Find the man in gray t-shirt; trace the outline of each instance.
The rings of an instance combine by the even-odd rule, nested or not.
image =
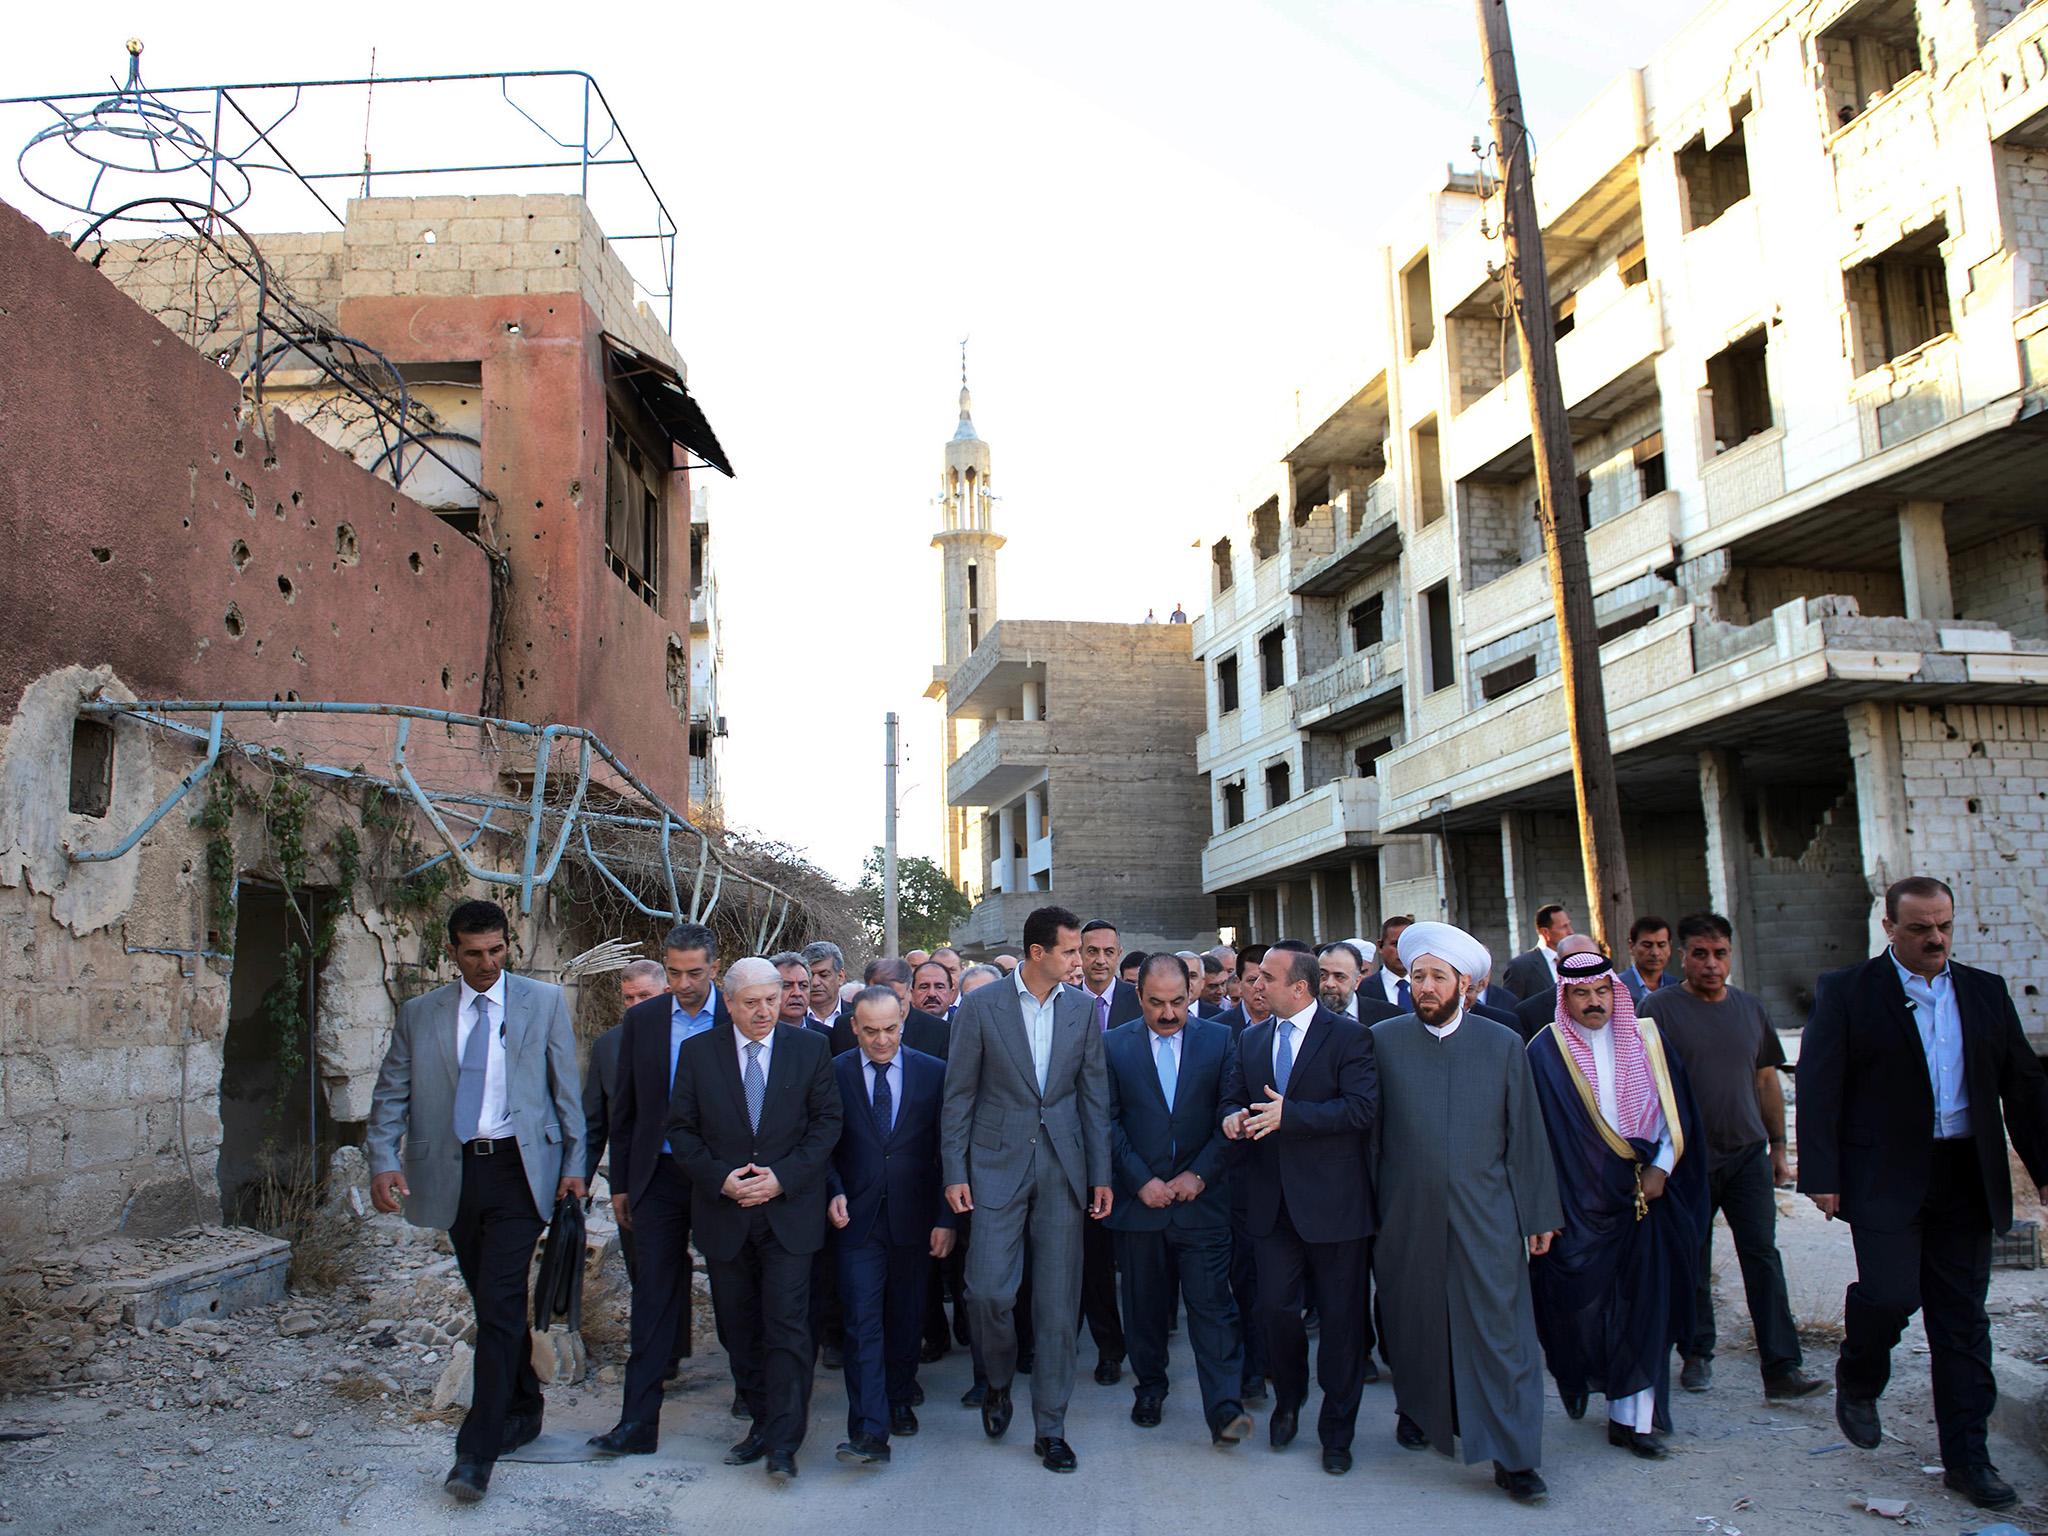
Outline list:
[[[1731,964],[1732,928],[1719,914],[1701,911],[1681,920],[1676,934],[1684,984],[1647,994],[1640,1005],[1641,1016],[1652,1018],[1688,1072],[1709,1149],[1710,1224],[1696,1270],[1695,1322],[1691,1340],[1683,1345],[1682,1387],[1703,1392],[1710,1384],[1715,1335],[1711,1274],[1713,1209],[1725,1214],[1736,1247],[1768,1399],[1800,1398],[1825,1390],[1825,1381],[1806,1375],[1775,1237],[1775,1182],[1789,1182],[1783,1092],[1777,1073],[1786,1058],[1759,999],[1726,984]]]

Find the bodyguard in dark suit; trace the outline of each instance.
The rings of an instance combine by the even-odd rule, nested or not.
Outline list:
[[[593,1179],[610,1140],[610,1105],[616,1093],[619,1054],[624,1034],[622,1021],[593,1040],[583,1075],[582,1101],[586,1125],[586,1180]],[[620,972],[621,1012],[666,992],[666,978],[660,962],[642,959],[629,962]],[[629,1229],[620,1228],[621,1251],[630,1280],[634,1259],[634,1247]]]
[[[903,1046],[945,1061],[949,1047],[950,1029],[945,1020],[909,1006],[891,986],[891,993],[899,996],[899,1006],[905,1010],[902,1038]],[[834,1058],[858,1047],[853,1018],[853,1006],[850,1002],[839,1016],[833,1027],[830,1038],[831,1052]]]
[[[635,1248],[629,1351],[620,1419],[612,1430],[588,1442],[599,1455],[650,1454],[656,1449],[664,1383],[673,1365],[690,1313],[692,1192],[687,1174],[677,1165],[666,1128],[684,1041],[714,1029],[730,1030],[732,1020],[713,982],[718,942],[709,927],[687,923],[672,928],[664,943],[664,968],[672,990],[631,1007],[619,1028],[619,1059],[611,1102],[612,1206],[622,1234],[632,1236]]]
[[[1316,1377],[1324,1395],[1318,1426],[1325,1470],[1337,1475],[1349,1470],[1356,1417],[1364,1381],[1365,1285],[1374,1208],[1366,1161],[1378,1109],[1378,1084],[1371,1037],[1366,1027],[1331,1013],[1316,1002],[1317,963],[1307,948],[1288,945],[1270,949],[1262,962],[1265,1002],[1274,1016],[1239,1035],[1237,1060],[1225,1086],[1222,1124],[1227,1137],[1250,1142],[1237,1176],[1246,1182],[1247,1222],[1256,1250],[1258,1298],[1275,1401],[1268,1432],[1276,1450],[1292,1442],[1308,1387],[1308,1351],[1302,1309],[1313,1304],[1321,1315]]]
[[[1098,1353],[1093,1378],[1103,1386],[1118,1382],[1127,1342],[1118,1304],[1116,1243],[1108,1222],[1092,1222],[1084,1225],[1081,1312]],[[1081,996],[1097,1029],[1105,1033],[1141,1016],[1136,987],[1117,978],[1117,964],[1121,955],[1120,937],[1113,923],[1099,918],[1084,923],[1081,932]]]
[[[779,1483],[796,1475],[795,1453],[806,1430],[814,1354],[808,1315],[811,1260],[825,1239],[829,1157],[840,1135],[843,1110],[826,1043],[813,1031],[777,1024],[781,979],[768,961],[750,956],[728,969],[724,992],[733,1027],[713,1028],[683,1042],[667,1134],[676,1160],[691,1179],[696,1243],[708,1262],[713,1298],[743,1400],[755,1419],[752,1430],[728,1452],[727,1463],[741,1466],[766,1456],[768,1475]]]
[[[1568,910],[1559,903],[1546,903],[1537,909],[1534,920],[1540,937],[1537,945],[1511,959],[1500,978],[1504,987],[1523,1002],[1538,997],[1550,997],[1553,1010],[1556,981],[1554,967],[1560,941],[1574,931]]]
[[[1844,1338],[1836,1373],[1838,1422],[1850,1441],[1869,1450],[1881,1441],[1876,1401],[1888,1384],[1891,1351],[1914,1311],[1923,1309],[1946,1484],[1983,1508],[2006,1509],[2018,1499],[1989,1461],[1985,1427],[1996,1397],[1985,1303],[1992,1236],[2013,1223],[2006,1132],[2037,1186],[2048,1186],[2048,1083],[2024,1033],[2003,979],[1991,972],[1951,962],[1954,904],[1948,886],[1926,876],[1893,883],[1885,895],[1888,950],[1868,961],[1821,976],[1797,1066],[1799,1186],[1825,1214],[1851,1224],[1858,1274],[1846,1293]]]
[[[1221,1023],[1189,1017],[1185,972],[1174,955],[1149,956],[1138,978],[1143,1017],[1111,1030],[1104,1040],[1110,1095],[1114,1206],[1107,1223],[1115,1237],[1131,1363],[1137,1379],[1131,1420],[1142,1427],[1158,1426],[1169,1384],[1167,1370],[1171,1282],[1177,1277],[1201,1391],[1205,1422],[1216,1446],[1235,1445],[1252,1430],[1239,1398],[1244,1362],[1238,1315],[1230,1290],[1231,1233],[1228,1177],[1234,1151],[1221,1132],[1221,1093],[1236,1056],[1236,1040]]]
[[[832,1161],[830,1216],[837,1233],[838,1286],[844,1317],[843,1357],[848,1399],[848,1440],[837,1449],[839,1460],[854,1464],[886,1463],[890,1458],[889,1436],[918,1433],[913,1404],[925,1302],[934,1261],[952,1251],[955,1218],[942,1199],[938,1134],[946,1065],[939,1059],[901,1046],[901,1005],[888,987],[870,987],[853,999],[858,1048],[835,1059],[834,1070],[844,1108],[844,1128]]]

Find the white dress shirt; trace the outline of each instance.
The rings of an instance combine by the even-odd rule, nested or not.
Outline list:
[[[1599,1112],[1609,1127],[1619,1134],[1614,1041],[1611,1026],[1588,1031],[1567,1021],[1568,1026],[1590,1047],[1595,1065],[1595,1094]],[[1669,1174],[1675,1166],[1676,1155],[1674,1142],[1668,1124],[1661,1127],[1654,1165]]]
[[[458,1065],[463,1059],[476,1019],[476,1001],[480,996],[486,1000],[491,1030],[488,1040],[483,1095],[478,1122],[477,1137],[494,1140],[509,1138],[515,1133],[508,1109],[506,1082],[506,975],[502,972],[490,990],[479,995],[465,980],[460,981],[456,1057]]]
[[[1455,1033],[1462,1021],[1464,1009],[1461,1007],[1448,1023],[1442,1026],[1430,1025],[1425,1020],[1425,1027],[1431,1035],[1440,1040],[1446,1038]]]
[[[1547,944],[1539,941],[1537,949],[1544,959],[1549,971],[1552,984],[1556,983],[1558,976],[1558,955],[1554,948]]]
[[[745,1078],[748,1056],[747,1047],[758,1043],[761,1047],[758,1060],[763,1077],[764,1087],[771,1064],[775,1031],[772,1027],[764,1038],[758,1042],[749,1040],[736,1024],[732,1028],[736,1051],[736,1056],[743,1086]]]
[[[1373,977],[1383,995],[1384,1000],[1389,1003],[1399,1005],[1398,988],[1405,977],[1398,975],[1383,963],[1373,973]]]
[[[1276,1018],[1276,1026],[1273,1033],[1273,1057],[1276,1076],[1282,1040],[1287,1040],[1291,1046],[1290,1071],[1299,1061],[1309,1027],[1315,1015],[1317,1004],[1313,1003],[1295,1015],[1284,1018]]]
[[[1039,1091],[1044,1094],[1048,1078],[1057,999],[1062,985],[1055,983],[1042,1003],[1030,992],[1020,964],[1015,974],[1015,982]]]
[[[884,1130],[893,1129],[894,1118],[901,1113],[902,1102],[902,1058],[900,1049],[883,1068],[883,1074],[888,1081],[891,1099],[891,1125]],[[873,1106],[875,1094],[875,1079],[874,1062],[863,1054],[861,1064],[861,1071],[870,1105]]]

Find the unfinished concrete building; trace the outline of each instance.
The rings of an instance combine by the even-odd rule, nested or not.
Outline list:
[[[439,921],[462,894],[494,895],[516,911],[518,963],[546,976],[595,939],[642,940],[678,913],[710,914],[757,942],[803,923],[787,897],[692,825],[691,614],[706,582],[693,560],[692,469],[727,466],[664,326],[581,195],[373,196],[350,201],[337,229],[248,238],[225,206],[185,205],[155,234],[135,210],[107,220],[89,203],[43,211],[61,236],[0,205],[0,605],[0,907],[8,996],[0,1022],[0,1249],[46,1247],[248,1212],[253,1191],[359,1136],[396,1001],[440,982]],[[175,108],[131,75],[128,90],[82,106],[75,127]],[[228,189],[241,168],[224,152],[199,169]]]
[[[943,656],[926,694],[942,703],[945,788],[943,868],[975,903],[951,938],[970,957],[1017,949],[1028,912],[1051,903],[1116,922],[1126,949],[1214,943],[1215,905],[1200,891],[1199,856],[1204,826],[1201,787],[1182,722],[1198,711],[1201,683],[1186,625],[1003,620],[997,610],[996,555],[1006,541],[992,527],[991,450],[975,429],[964,371],[958,425],[946,448],[940,495],[944,525],[932,542],[941,553]]]
[[[1959,892],[1959,957],[2023,971],[2047,932],[2048,575],[2043,424],[2048,401],[2048,7],[1979,0],[1721,0],[1542,146],[1536,182],[1584,520],[1637,912],[1721,908],[1738,927],[1737,978],[1797,1023],[1817,972],[1868,951],[1876,891],[1907,870],[1940,874]],[[1341,936],[1388,912],[1444,914],[1473,928],[1501,955],[1529,946],[1538,903],[1583,905],[1556,644],[1539,536],[1526,390],[1500,298],[1499,197],[1463,177],[1437,187],[1387,229],[1379,320],[1349,376],[1217,543],[1216,594],[1195,635],[1210,689],[1201,761],[1213,794],[1205,883],[1245,936]],[[2031,983],[2015,988],[2031,1029],[2048,1027],[2048,1002]]]

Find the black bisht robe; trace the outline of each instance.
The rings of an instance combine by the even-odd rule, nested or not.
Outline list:
[[[1531,1261],[1537,1326],[1549,1370],[1565,1398],[1598,1393],[1612,1401],[1655,1387],[1655,1428],[1670,1432],[1669,1365],[1672,1348],[1692,1334],[1697,1264],[1709,1225],[1708,1151],[1681,1062],[1662,1046],[1653,1021],[1638,1021],[1650,1058],[1659,1104],[1680,1153],[1663,1194],[1637,1219],[1637,1168],[1649,1169],[1658,1150],[1652,1142],[1629,1140],[1632,1157],[1623,1158],[1609,1139],[1622,1140],[1603,1120],[1554,1025],[1538,1033],[1528,1047],[1530,1065],[1555,1161],[1565,1224],[1548,1253]]]

